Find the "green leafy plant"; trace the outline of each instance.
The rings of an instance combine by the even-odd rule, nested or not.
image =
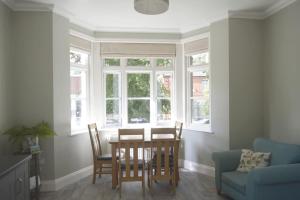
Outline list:
[[[56,133],[52,130],[47,122],[46,122],[43,121],[32,127],[20,126],[16,126],[9,129],[4,132],[3,134],[8,136],[9,141],[12,143],[18,145],[22,150],[22,145],[25,140],[29,138],[43,138],[52,137],[56,135]]]

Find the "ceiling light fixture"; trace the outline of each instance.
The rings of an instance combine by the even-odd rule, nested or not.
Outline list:
[[[148,15],[155,15],[163,13],[167,11],[169,7],[169,0],[134,0],[134,7],[137,12]]]

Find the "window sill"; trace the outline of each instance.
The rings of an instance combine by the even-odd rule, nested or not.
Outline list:
[[[89,133],[88,132],[88,131],[84,129],[80,130],[72,130],[70,134],[68,135],[71,136],[75,136],[85,134]]]
[[[213,134],[213,132],[211,128],[211,126],[202,126],[198,127],[192,126],[191,127],[187,127],[183,128],[183,130],[192,131],[198,132],[205,133]]]

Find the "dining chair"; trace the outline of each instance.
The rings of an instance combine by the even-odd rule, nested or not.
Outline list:
[[[144,129],[119,129],[118,133],[119,137],[119,143],[118,145],[119,155],[123,152],[125,156],[119,159],[119,194],[121,198],[122,182],[137,181],[141,181],[142,183],[143,194],[145,193],[144,170],[145,170],[144,147]]]
[[[181,139],[182,133],[182,131],[183,123],[179,121],[176,121],[175,123],[176,135],[178,139]]]
[[[174,192],[176,191],[176,176],[175,169],[177,165],[175,167],[175,162],[179,163],[178,162],[178,144],[176,140],[172,139],[157,139],[153,138],[151,141],[151,155],[152,159],[148,162],[148,186],[151,190],[153,181],[167,180],[172,184]]]
[[[88,128],[90,137],[93,155],[93,162],[94,166],[93,171],[93,184],[95,184],[96,177],[97,173],[101,178],[101,174],[112,174],[112,156],[109,154],[107,154],[103,155],[102,152],[100,140],[99,131],[98,131],[96,123],[91,123],[93,124],[88,124]],[[102,170],[105,169],[107,170]]]
[[[177,139],[181,140],[182,135],[182,131],[183,123],[179,121],[176,121],[175,124],[176,133]],[[180,170],[177,170],[177,174],[176,175],[178,180],[180,180],[179,171]],[[179,155],[179,150],[181,149],[178,149],[178,153]]]

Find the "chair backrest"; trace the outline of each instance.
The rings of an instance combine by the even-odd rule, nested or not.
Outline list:
[[[157,180],[162,180],[171,179],[172,175],[174,175],[175,162],[178,163],[178,151],[179,145],[178,140],[169,139],[165,139],[161,140],[157,139],[152,141],[151,148],[151,152],[152,164],[151,169],[155,169],[156,173],[152,175],[153,178]]]
[[[99,134],[96,123],[91,123],[93,124],[88,124],[89,133],[91,142],[92,149],[93,153],[93,157],[94,161],[97,160],[97,157],[102,155],[102,152],[101,147]]]
[[[176,134],[178,139],[181,139],[182,132],[182,128],[183,124],[182,122],[176,121],[175,124]]]
[[[132,140],[139,141],[144,141],[144,129],[119,129],[118,132],[118,137],[119,141],[125,141],[129,140],[134,141]]]
[[[139,180],[142,181],[143,173],[139,173],[139,169],[144,171],[144,129],[119,129],[119,141],[118,145],[119,155],[124,152],[124,157],[120,157],[120,163],[119,168],[121,168],[120,172],[122,173],[121,179],[127,181],[135,181]],[[130,136],[131,137],[126,137],[126,136]]]
[[[168,140],[172,139],[175,140],[176,138],[176,129],[174,128],[151,128],[151,141],[156,140],[165,140],[163,139]]]

